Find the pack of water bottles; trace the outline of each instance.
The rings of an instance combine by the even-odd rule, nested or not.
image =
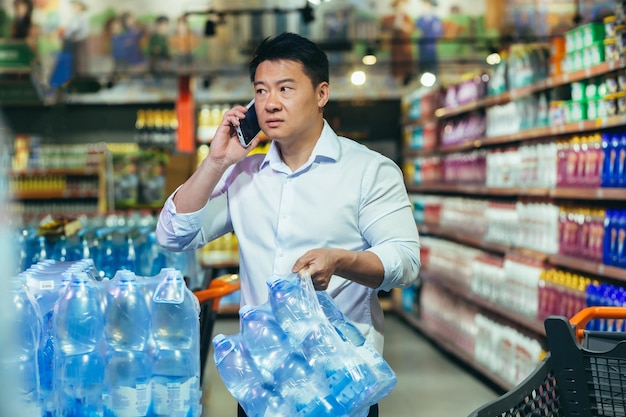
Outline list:
[[[388,395],[397,383],[396,375],[379,353],[367,344],[363,335],[344,315],[327,292],[314,290],[310,278],[293,275],[288,277],[274,277],[268,280],[269,296],[266,303],[257,307],[244,306],[240,311],[241,333],[228,336],[220,334],[213,338],[215,364],[226,387],[241,405],[249,417],[362,417],[367,415],[370,407]]]
[[[12,294],[15,310],[15,332],[14,355],[0,359],[0,365],[9,368],[19,383],[17,395],[23,405],[21,417],[114,417],[141,417],[145,416],[196,417],[200,416],[199,302],[187,287],[179,270],[168,268],[151,277],[140,277],[127,270],[118,270],[113,279],[99,281],[93,261],[88,259],[74,262],[45,261],[36,264],[12,279]]]

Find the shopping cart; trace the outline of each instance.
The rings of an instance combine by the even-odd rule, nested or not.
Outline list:
[[[595,331],[585,330],[586,324],[593,320],[600,320],[610,326],[616,323],[620,326],[626,318],[626,308],[618,307],[589,307],[578,313],[569,321],[563,317],[549,317],[545,322],[549,353],[539,366],[522,382],[508,393],[474,411],[469,417],[523,417],[532,416],[569,417],[578,416],[582,417],[601,416],[613,417],[626,416],[626,332]]]
[[[234,292],[240,289],[239,274],[227,274],[212,279],[209,283],[208,288],[194,291],[195,296],[198,298],[201,308],[200,315],[200,357],[201,383],[202,383],[204,371],[208,354],[212,341],[213,328],[219,311],[219,306],[221,298]]]

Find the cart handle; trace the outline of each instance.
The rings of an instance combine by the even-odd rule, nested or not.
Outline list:
[[[626,307],[601,307],[597,306],[595,307],[588,307],[575,314],[569,321],[575,328],[576,337],[581,341],[584,337],[585,328],[588,322],[594,319],[604,318],[611,319],[626,319]]]
[[[210,300],[218,300],[222,297],[232,293],[240,289],[239,274],[228,274],[212,279],[208,289],[196,291],[193,293],[201,304]],[[215,302],[213,308],[217,309],[219,303]]]

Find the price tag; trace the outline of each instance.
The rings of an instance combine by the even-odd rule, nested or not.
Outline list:
[[[599,264],[598,267],[598,273],[599,275],[603,275],[605,272],[605,268],[604,264]]]
[[[598,198],[603,199],[601,198],[605,198],[604,197],[603,189],[602,188],[598,188],[596,191],[597,197]]]

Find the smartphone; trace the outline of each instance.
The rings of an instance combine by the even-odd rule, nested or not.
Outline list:
[[[235,128],[240,142],[244,147],[248,147],[255,137],[259,134],[261,130],[259,125],[255,108],[254,103],[254,98],[247,105],[247,110],[245,118],[240,120],[240,126],[236,126]]]

